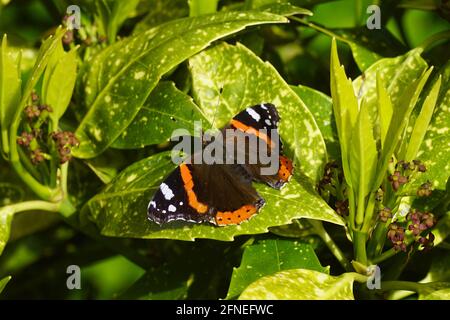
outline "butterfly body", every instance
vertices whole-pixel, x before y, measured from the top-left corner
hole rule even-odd
[[[291,177],[293,169],[291,160],[281,154],[282,145],[277,133],[279,117],[276,108],[271,104],[260,104],[246,109],[238,114],[231,120],[230,124],[221,130],[224,146],[232,139],[237,140],[234,136],[230,138],[224,133],[237,131],[244,132],[258,141],[259,145],[266,146],[270,153],[276,152],[277,158],[277,171],[273,174],[263,174],[264,163],[260,161],[253,162],[248,161],[259,149],[246,145],[234,145],[233,149],[224,151],[224,160],[235,157],[240,154],[245,158],[244,163],[230,163],[226,162],[209,164],[192,162],[195,157],[191,157],[181,164],[169,175],[156,192],[148,207],[148,219],[158,224],[163,224],[176,220],[180,220],[197,223],[210,223],[218,226],[235,225],[247,220],[256,214],[266,202],[257,192],[252,185],[252,181],[263,182],[276,189],[283,187]],[[209,144],[205,143],[202,148],[207,148]]]

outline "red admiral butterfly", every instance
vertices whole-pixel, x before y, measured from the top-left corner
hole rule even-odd
[[[263,140],[270,149],[278,148],[279,154],[279,162],[278,173],[271,175],[261,175],[262,163],[248,164],[192,164],[184,161],[169,175],[156,192],[148,207],[148,219],[158,224],[161,224],[176,220],[180,220],[198,223],[207,222],[220,226],[239,224],[255,215],[264,204],[264,200],[252,186],[252,181],[263,182],[276,189],[280,189],[289,181],[293,171],[292,161],[281,154],[281,142],[278,136],[275,142],[271,140],[270,129],[277,130],[279,115],[274,105],[266,103],[250,107],[236,115],[228,126],[221,130],[230,129],[239,130],[248,134],[257,136],[258,141]]]

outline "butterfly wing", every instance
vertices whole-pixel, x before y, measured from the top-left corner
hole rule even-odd
[[[282,153],[282,143],[278,134],[278,125],[280,118],[275,106],[269,103],[265,103],[246,108],[232,119],[231,124],[227,128],[231,128],[256,135],[260,139],[264,141],[267,145],[267,149],[270,152],[278,151],[279,157],[277,172],[276,174],[263,174],[262,169],[267,166],[258,161],[256,164],[246,164],[245,167],[255,181],[263,182],[274,188],[279,189],[283,187],[288,182],[292,175],[293,171],[292,161]],[[244,150],[248,154],[259,152],[250,146]],[[273,132],[277,133],[275,136]]]
[[[150,203],[148,209],[148,216],[151,221],[161,224],[176,220],[180,220],[199,223],[208,222],[221,226],[239,224],[256,214],[265,202],[251,185],[251,178],[243,167],[238,165],[200,164],[191,164],[183,163],[163,182]]]

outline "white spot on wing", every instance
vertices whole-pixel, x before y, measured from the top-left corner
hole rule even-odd
[[[268,119],[267,120],[266,118],[265,123],[269,126],[272,124],[270,120]]]
[[[160,187],[161,191],[163,194],[166,200],[169,200],[173,198],[174,196],[173,192],[172,191],[167,184],[163,183],[162,183]]]
[[[170,212],[176,212],[176,207],[173,205],[169,205],[168,210]]]
[[[257,112],[250,108],[247,108],[246,111],[254,120],[258,122],[259,121],[261,117],[260,116]]]

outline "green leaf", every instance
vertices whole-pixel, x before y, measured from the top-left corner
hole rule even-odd
[[[336,1],[334,0],[246,0],[245,3],[245,7],[249,9],[251,8],[254,9],[264,7],[275,4],[287,4],[287,3],[291,4],[295,6],[304,7],[312,7],[318,4],[325,2]]]
[[[438,79],[433,86],[430,92],[427,96],[423,104],[421,111],[414,124],[414,126],[408,145],[405,155],[399,155],[399,159],[403,159],[406,161],[412,161],[416,156],[418,152],[426,133],[429,124],[431,120],[438,96],[441,83],[441,78]]]
[[[190,11],[189,15],[192,17],[198,16],[206,14],[213,13],[217,11],[217,7],[219,0],[188,0]]]
[[[2,293],[2,292],[6,286],[9,281],[10,281],[12,277],[11,276],[7,276],[0,280],[0,293]]]
[[[450,100],[450,63],[447,63],[441,72],[442,79],[442,83],[438,99],[432,119],[416,157],[426,164],[427,171],[423,173],[415,175],[404,188],[405,192],[415,192],[419,186],[427,181],[432,182],[434,189],[445,190],[447,180],[449,176],[450,168],[450,114],[449,110]]]
[[[450,288],[445,288],[447,289],[442,289],[421,297],[420,300],[450,300]]]
[[[321,132],[326,144],[328,154],[332,159],[336,159],[340,158],[339,143],[338,144],[336,124],[333,115],[333,110],[332,99],[325,94],[312,88],[300,85],[298,86],[291,86],[291,89],[300,97],[312,114]]]
[[[8,132],[15,110],[18,106],[21,96],[21,79],[20,68],[21,54],[13,55],[13,52],[7,47],[7,37],[5,33],[1,42],[0,63],[0,122],[1,144],[4,155],[8,154],[9,150]]]
[[[44,71],[51,59],[53,55],[55,50],[58,50],[62,38],[65,33],[65,29],[61,27],[58,27],[54,34],[49,37],[42,43],[35,61],[36,61],[31,71],[28,79],[22,92],[22,97],[18,105],[16,106],[14,116],[12,120],[13,124],[18,127],[19,122],[22,111],[25,106],[27,100],[30,96],[32,91],[40,79]]]
[[[385,146],[385,141],[386,137],[392,117],[393,109],[392,103],[388,94],[383,84],[379,73],[377,73],[377,84],[376,82],[377,90],[378,104],[378,109],[380,132],[381,147],[384,148]]]
[[[443,252],[439,251],[434,252],[430,268],[425,278],[420,281],[422,283],[434,282],[443,281],[450,281],[450,270],[448,267],[450,264],[450,251],[446,250],[448,251]]]
[[[192,74],[194,97],[207,119],[217,127],[225,126],[231,118],[247,107],[265,102],[274,103],[280,115],[279,132],[288,155],[293,155],[297,170],[302,172],[314,181],[318,181],[322,174],[323,167],[326,161],[326,148],[320,131],[311,113],[303,102],[281,77],[273,66],[260,60],[253,52],[239,44],[234,46],[225,43],[221,43],[197,55],[189,60]]]
[[[120,173],[105,189],[90,200],[82,211],[86,214],[90,211],[90,219],[96,223],[102,234],[108,236],[142,238],[165,238],[191,241],[197,238],[206,238],[227,241],[232,241],[236,235],[267,233],[269,227],[289,224],[293,219],[306,218],[317,219],[343,225],[343,221],[316,193],[306,180],[297,173],[281,191],[272,189],[261,184],[254,184],[258,191],[266,201],[265,206],[255,217],[239,225],[217,227],[207,224],[195,224],[178,221],[161,226],[148,221],[146,211],[150,200],[162,181],[175,167],[170,157],[170,152],[164,152],[135,163]]]
[[[8,241],[10,234],[12,220],[14,213],[15,212],[11,209],[12,208],[7,206],[5,207],[0,207],[0,255],[1,255]]]
[[[44,74],[42,93],[43,102],[51,107],[53,111],[50,115],[55,121],[63,115],[69,104],[75,84],[77,76],[77,59],[76,48],[73,49],[66,53],[63,49],[61,42],[60,46],[60,50],[56,49]]]
[[[300,15],[305,15],[312,16],[313,14],[311,11],[291,4],[290,2],[283,0],[281,1],[280,1],[260,6],[258,9],[259,10],[270,12],[276,14],[287,16]]]
[[[370,188],[374,177],[377,164],[377,154],[376,142],[373,136],[373,127],[370,120],[368,107],[363,98],[357,121],[353,129],[349,153],[349,162],[353,189],[358,192],[358,206],[364,206],[365,198],[370,191]],[[357,221],[358,225],[363,221]]]
[[[186,299],[188,292],[193,280],[192,278],[188,276],[179,268],[172,269],[170,266],[165,264],[161,267],[150,269],[128,289],[127,289],[125,293],[120,296],[120,299],[166,300],[175,300]]]
[[[353,291],[353,282],[365,277],[355,273],[345,273],[339,276],[331,276],[327,274],[316,271],[304,269],[294,269],[279,272],[269,276],[264,277],[254,282],[244,290],[238,299],[247,300],[346,300],[354,300]]]
[[[358,102],[353,89],[351,80],[347,78],[344,68],[340,64],[335,40],[333,38],[331,50],[330,84],[334,115],[336,123],[341,152],[342,164],[345,178],[348,185],[352,186],[351,172],[349,166],[349,152],[351,144],[351,135],[358,116]]]
[[[379,82],[383,84],[392,103],[393,109],[399,109],[402,102],[402,95],[413,82],[423,74],[427,67],[427,63],[421,58],[421,49],[413,49],[404,55],[393,58],[387,58],[381,59],[364,71],[364,74],[353,81],[353,85],[355,92],[359,92],[364,98],[369,106],[370,116],[372,123],[377,123],[378,115],[378,100],[377,77],[380,78]],[[379,128],[375,128],[376,137],[377,141],[380,140]]]
[[[95,11],[95,21],[99,28],[99,32],[104,35],[106,35],[110,43],[115,43],[117,33],[125,20],[133,13],[136,7],[140,0],[119,1],[121,0],[97,0],[89,3],[90,10]]]
[[[188,4],[186,0],[147,0],[146,5],[148,6],[149,10],[148,14],[139,22],[135,25],[133,32],[135,34],[142,32],[165,22],[176,19],[188,16],[189,14],[189,8]]]
[[[201,112],[189,96],[178,90],[173,82],[160,82],[150,95],[146,102],[132,122],[113,144],[112,147],[124,149],[141,148],[148,145],[158,144],[169,140],[174,130],[183,128],[193,133],[193,121],[206,121]]]
[[[378,162],[376,179],[372,185],[372,191],[377,191],[385,176],[389,161],[391,158],[400,139],[402,134],[408,123],[409,118],[421,92],[433,68],[430,68],[429,70],[423,73],[421,77],[409,85],[403,94],[399,103],[394,110],[387,134],[386,133],[385,145],[382,150],[380,161]]]
[[[260,278],[283,270],[296,269],[302,269],[315,270],[321,272],[327,272],[327,268],[322,267],[312,247],[308,244],[290,240],[284,240],[271,239],[260,241],[256,244],[251,245],[246,247],[242,259],[241,264],[238,268],[234,268],[227,296],[227,300],[237,296],[249,285]]]
[[[263,12],[222,12],[213,15],[190,18],[172,21],[118,42],[102,51],[90,61],[91,68],[88,72],[85,88],[86,102],[89,110],[76,131],[80,144],[79,148],[72,151],[75,156],[81,158],[91,158],[103,152],[121,133],[132,121],[159,80],[161,76],[186,59],[205,48],[213,41],[241,30],[248,26],[269,23],[284,23],[288,20],[281,16]]]
[[[347,43],[351,50],[354,59],[360,70],[363,72],[373,64],[384,57],[391,57],[400,55],[406,51],[406,47],[393,35],[385,28],[371,30],[366,27],[361,27],[338,29],[330,29],[311,22],[302,21],[301,22],[314,29],[338,40]]]
[[[449,236],[450,232],[450,212],[447,212],[444,216],[440,217],[438,222],[436,226],[434,227],[432,231],[435,236],[434,245],[437,246],[441,243]]]

